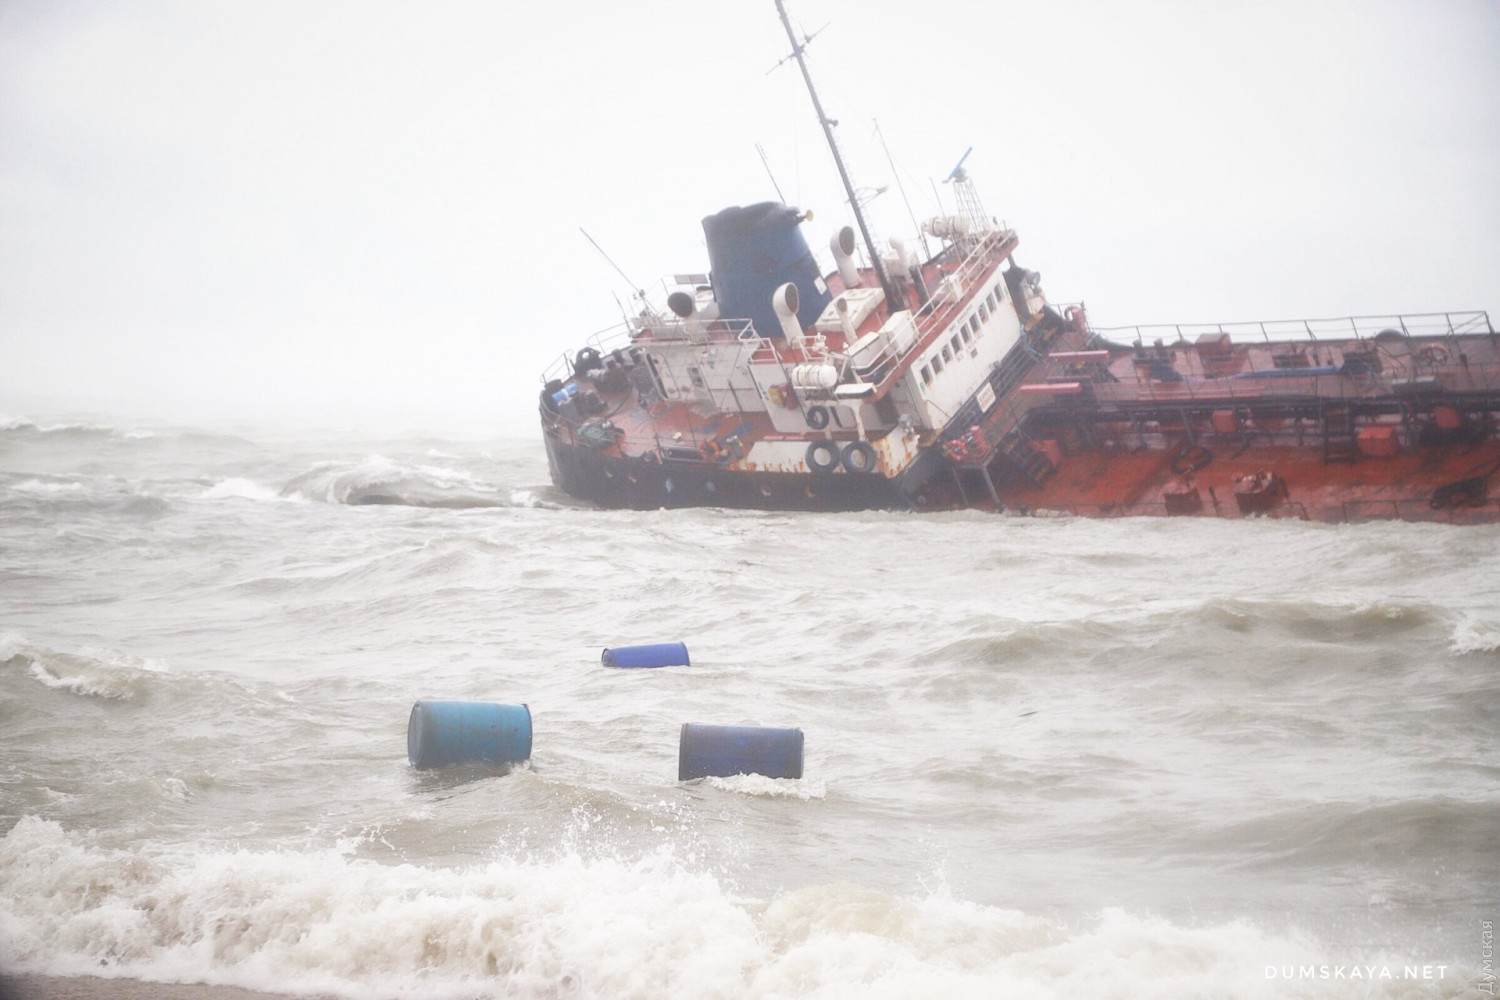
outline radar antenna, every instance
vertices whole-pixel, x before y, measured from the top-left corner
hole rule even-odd
[[[981,203],[975,186],[963,167],[964,163],[973,150],[972,145],[965,152],[943,183],[953,183],[958,213],[969,222],[971,232],[979,232],[989,229],[990,225]]]

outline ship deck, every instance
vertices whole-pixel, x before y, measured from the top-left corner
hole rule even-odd
[[[994,447],[955,472],[955,486],[965,504],[1107,516],[1139,514],[1265,515],[1337,522],[1382,518],[1473,523],[1496,521],[1500,508],[1487,494],[1491,483],[1500,484],[1500,441],[1496,441],[1496,415],[1500,410],[1500,342],[1485,314],[1445,314],[1426,317],[1382,317],[1338,322],[1350,325],[1343,338],[1317,337],[1307,323],[1291,329],[1304,339],[1273,339],[1265,329],[1257,342],[1236,342],[1222,327],[1168,344],[1160,337],[1148,347],[1136,328],[1133,346],[1090,351],[1082,340],[1059,345],[1015,393],[1009,408],[986,421],[985,437]],[[1278,478],[1279,495],[1248,511],[1237,494],[1259,474]],[[995,466],[990,457],[1008,446],[1044,455],[1046,462]]]
[[[1051,511],[1103,517],[1191,514],[1232,518],[1260,515],[1337,523],[1379,519],[1457,523],[1491,523],[1500,513],[1494,498],[1477,505],[1433,505],[1433,497],[1443,486],[1486,474],[1492,484],[1500,464],[1500,442],[1415,451],[1345,463],[1325,463],[1321,448],[1289,448],[1277,445],[1239,447],[1231,441],[1219,452],[1211,438],[1205,443],[1214,457],[1208,466],[1183,477],[1170,468],[1175,452],[1157,449],[1134,450],[1098,449],[1060,456],[1055,470],[1040,487],[1026,482],[997,487],[998,500],[1005,508],[1024,512]],[[1273,470],[1285,483],[1285,494],[1268,510],[1249,512],[1239,509],[1235,488],[1263,470]],[[1168,500],[1169,491],[1197,489],[1197,507],[1173,509]],[[970,505],[994,507],[984,492],[970,492]]]

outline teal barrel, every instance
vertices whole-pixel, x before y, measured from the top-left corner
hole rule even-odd
[[[682,726],[680,735],[678,780],[682,781],[709,776],[725,777],[740,774],[759,774],[774,778],[802,778],[804,735],[801,729],[787,728],[702,725],[689,723]]]
[[[409,720],[407,741],[409,762],[416,768],[425,769],[465,763],[504,764],[529,759],[532,745],[532,722],[529,706],[481,702],[419,700],[413,706]]]
[[[600,661],[606,666],[625,668],[656,667],[675,665],[690,665],[688,650],[684,642],[669,642],[641,645],[604,648]]]

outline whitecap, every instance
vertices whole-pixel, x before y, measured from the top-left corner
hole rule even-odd
[[[55,496],[67,494],[76,494],[82,492],[84,488],[82,483],[75,481],[45,481],[38,479],[28,479],[15,483],[10,487],[13,492],[20,494],[34,496]]]
[[[622,998],[806,996],[848,998],[1092,996],[1108,981],[1111,996],[1271,996],[1286,991],[1273,977],[1329,958],[1299,934],[1273,934],[1246,922],[1193,927],[1110,908],[1080,926],[955,898],[946,891],[911,896],[842,882],[784,891],[766,902],[742,898],[713,875],[688,871],[668,849],[634,861],[566,855],[550,861],[495,860],[458,869],[380,863],[350,855],[347,843],[324,850],[107,848],[54,822],[27,815],[0,840],[0,914],[8,968],[24,973],[109,975],[282,990],[292,980],[303,990],[345,996],[555,995]]]
[[[1500,624],[1481,620],[1471,616],[1465,616],[1456,626],[1451,637],[1450,648],[1455,654],[1488,653],[1500,650]]]
[[[712,787],[738,794],[755,797],[799,799],[805,801],[826,799],[826,782],[821,779],[774,779],[760,774],[742,774],[725,777],[707,777],[704,782]]]
[[[226,479],[207,489],[198,495],[198,499],[244,499],[260,501],[269,501],[284,499],[276,491],[245,478],[236,477]]]

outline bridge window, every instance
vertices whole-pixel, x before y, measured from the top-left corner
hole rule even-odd
[[[921,368],[920,373],[921,377],[924,384],[930,384],[933,379],[933,373],[930,367],[925,365]]]

